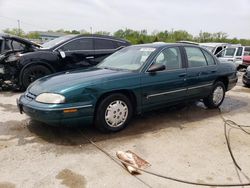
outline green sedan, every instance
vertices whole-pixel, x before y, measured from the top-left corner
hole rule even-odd
[[[195,45],[180,44],[154,43],[127,47],[115,53],[104,60],[97,66],[84,70],[80,70],[47,76],[35,81],[17,101],[21,113],[24,112],[33,119],[52,125],[94,124],[100,130],[106,132],[113,132],[118,131],[126,127],[133,115],[140,114],[160,107],[164,107],[189,100],[203,99],[204,104],[209,108],[218,108],[224,100],[225,92],[231,89],[235,86],[237,81],[236,68],[232,63],[221,63],[207,50]]]

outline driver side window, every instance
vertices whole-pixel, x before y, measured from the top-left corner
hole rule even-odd
[[[181,68],[181,63],[182,65],[181,59],[181,55],[180,51],[178,47],[171,47],[173,48],[169,48],[165,49],[157,56],[155,60],[155,64],[161,64],[165,65],[167,71],[168,70],[173,70]]]

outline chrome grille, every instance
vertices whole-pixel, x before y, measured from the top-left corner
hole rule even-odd
[[[36,95],[30,92],[26,92],[25,95],[26,98],[30,100],[32,100],[36,98]]]

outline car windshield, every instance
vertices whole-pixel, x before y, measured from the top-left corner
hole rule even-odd
[[[101,68],[114,69],[128,70],[132,71],[137,70],[145,63],[148,58],[155,50],[155,48],[147,47],[136,46],[132,46],[130,47],[124,48],[113,54],[102,61],[97,67]]]
[[[59,37],[43,44],[42,47],[43,48],[48,49],[53,47],[61,43],[62,43],[67,40],[74,37],[76,35],[68,35],[60,37]]]

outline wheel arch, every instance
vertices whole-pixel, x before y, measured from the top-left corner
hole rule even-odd
[[[135,114],[137,110],[137,106],[138,102],[135,94],[133,91],[126,89],[121,89],[119,90],[115,90],[108,92],[103,93],[97,100],[95,106],[94,114],[96,114],[97,109],[103,99],[110,95],[115,94],[122,94],[126,96],[131,102],[131,104],[133,108],[133,113]]]
[[[219,77],[215,80],[214,84],[219,81],[221,81],[224,85],[227,92],[228,88],[229,80],[227,76],[221,76]]]
[[[40,65],[44,66],[49,69],[50,69],[51,72],[54,73],[57,71],[52,67],[54,66],[52,66],[47,62],[42,60],[38,60],[34,62],[34,61],[29,62],[24,65],[21,70],[19,74],[18,81],[19,79],[19,84],[21,84],[21,77],[23,73],[24,70],[29,67],[35,65],[33,66]]]

